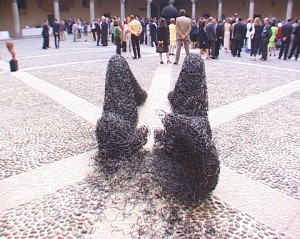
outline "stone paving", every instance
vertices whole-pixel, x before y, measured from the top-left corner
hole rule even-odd
[[[129,184],[126,191],[119,192],[111,187],[121,179],[113,178],[107,179],[93,168],[91,157],[96,147],[94,131],[96,119],[100,117],[104,94],[106,64],[115,51],[115,46],[97,47],[92,41],[72,43],[72,39],[61,42],[61,49],[50,48],[46,51],[41,49],[41,38],[14,41],[20,72],[10,73],[6,65],[10,58],[4,42],[0,42],[0,90],[1,94],[0,167],[0,188],[2,196],[0,200],[0,238],[278,238],[300,238],[300,150],[299,120],[300,78],[299,62],[293,60],[285,61],[272,57],[267,62],[251,61],[247,54],[243,53],[241,59],[222,52],[219,60],[205,60],[210,111],[210,119],[222,166],[219,185],[213,194],[192,205],[179,205],[171,208],[166,199],[159,197],[151,201],[141,200],[134,188],[130,188],[130,181],[123,180]],[[140,84],[148,93],[149,97],[140,111],[140,122],[154,128],[158,126],[159,118],[154,112],[169,109],[164,95],[174,87],[185,55],[183,51],[178,65],[161,65],[154,48],[142,45],[142,59],[136,60],[127,58],[129,65]],[[175,225],[166,223],[175,209],[179,222]],[[141,162],[140,168],[152,167],[157,161]],[[153,192],[159,195],[160,189],[150,179]],[[133,201],[123,206],[126,197]],[[151,151],[151,139],[146,146]],[[48,84],[37,84],[35,79]],[[42,183],[53,178],[48,185]],[[283,95],[284,88],[289,89]],[[227,112],[231,107],[237,108]]]

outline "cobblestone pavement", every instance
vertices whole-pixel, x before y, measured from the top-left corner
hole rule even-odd
[[[55,183],[59,189],[42,196],[34,196],[34,192],[39,190],[35,182],[40,181],[32,177],[30,184],[33,193],[32,200],[23,200],[24,195],[17,195],[22,203],[11,204],[5,195],[20,191],[15,188],[9,189],[5,186],[22,179],[23,175],[34,175],[36,169],[50,177],[52,172],[43,171],[46,166],[55,165],[58,161],[71,163],[73,157],[97,148],[94,133],[95,125],[86,118],[84,114],[79,115],[69,108],[26,83],[26,73],[50,84],[49,92],[55,89],[60,89],[82,99],[82,101],[101,108],[104,96],[106,67],[108,60],[115,52],[115,48],[112,44],[107,47],[97,47],[95,43],[80,41],[75,43],[70,39],[61,42],[61,49],[42,50],[40,38],[15,40],[15,47],[20,70],[18,75],[9,72],[7,67],[10,56],[5,47],[5,42],[0,42],[0,105],[1,109],[0,134],[0,190],[4,197],[0,197],[0,238],[216,238],[300,238],[300,100],[300,88],[299,84],[284,97],[272,98],[249,112],[239,115],[232,120],[226,120],[226,112],[218,116],[225,119],[223,123],[213,127],[213,136],[216,142],[223,168],[232,172],[232,179],[228,179],[221,175],[222,188],[217,189],[218,195],[211,195],[192,205],[177,204],[171,208],[168,200],[160,196],[159,186],[153,186],[151,195],[159,195],[147,201],[125,178],[123,183],[128,183],[127,191],[119,191],[113,188],[114,183],[121,181],[114,178],[107,178],[96,170],[91,170],[84,180],[76,178],[76,171],[82,169],[74,165],[74,182],[65,184],[59,181]],[[221,51],[220,60],[205,60],[207,76],[209,104],[211,110],[217,110],[240,101],[242,110],[244,100],[272,90],[280,92],[283,87],[300,79],[299,61],[283,61],[271,56],[267,62],[252,61],[245,52],[241,58],[235,58]],[[133,73],[143,88],[149,93],[154,80],[165,81],[165,76],[160,79],[154,74],[158,71],[170,69],[170,90],[174,86],[180,71],[185,52],[181,55],[179,65],[160,65],[158,56],[154,48],[142,45],[142,58],[137,60],[126,58]],[[234,191],[226,192],[227,185],[242,183],[242,179],[253,185],[259,184],[263,191],[254,192],[249,188],[235,187]],[[251,204],[261,208],[260,215],[252,212]],[[268,197],[268,201],[255,201],[264,192]],[[180,222],[176,224],[169,223],[173,213]],[[249,202],[249,207],[238,208],[240,201]],[[269,212],[273,203],[280,206],[274,211]],[[141,168],[146,168],[150,161],[141,163]],[[238,196],[228,200],[226,194]],[[249,195],[243,196],[245,191],[249,191]],[[60,171],[67,176],[70,172]],[[280,194],[280,198],[272,198]],[[50,43],[53,47],[53,38]]]

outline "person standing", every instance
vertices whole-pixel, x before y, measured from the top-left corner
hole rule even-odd
[[[141,58],[140,49],[140,43],[139,39],[140,35],[142,32],[142,28],[141,23],[133,16],[135,15],[131,15],[130,18],[131,20],[129,24],[129,30],[131,34],[131,41],[134,55],[133,59]]]
[[[268,52],[268,47],[269,39],[270,39],[272,34],[270,25],[269,24],[269,18],[265,18],[264,20],[264,24],[262,28],[261,40],[261,44],[262,56],[260,59],[261,61],[265,61],[267,60]]]
[[[60,41],[65,41],[67,37],[67,33],[65,27],[65,22],[62,20],[61,19],[60,26]]]
[[[189,55],[190,54],[189,47],[190,38],[191,24],[191,19],[187,17],[186,16],[186,11],[183,9],[182,8],[179,12],[179,17],[176,18],[176,55],[174,64],[177,65],[179,60],[181,48],[182,44],[183,44],[185,49],[186,55]]]
[[[246,52],[249,53],[251,49],[251,45],[250,30],[252,26],[253,20],[252,18],[248,18],[247,20],[246,31],[245,49]]]
[[[169,53],[170,51],[169,55],[175,55],[174,52],[176,45],[176,31],[175,18],[171,18],[170,20],[169,29],[170,37],[169,35],[170,43],[170,48]]]
[[[295,60],[297,60],[299,56],[300,48],[300,20],[298,20],[298,22],[294,29],[294,39],[292,47],[290,54],[288,58],[291,59],[292,56],[295,52]]]
[[[230,18],[227,18],[225,23],[224,26],[224,47],[226,54],[230,49],[230,45],[231,29],[231,22]]]
[[[57,19],[55,19],[53,24],[52,25],[53,32],[54,38],[55,47],[56,49],[59,48],[60,42],[60,25],[57,21]]]
[[[100,20],[99,17],[95,23],[97,38],[97,40],[96,45],[99,46],[100,45],[101,33],[101,29]]]
[[[140,35],[140,44],[144,44],[145,40],[145,36],[146,26],[145,21],[143,17],[140,17],[139,20],[141,24],[142,28],[142,33]]]
[[[87,41],[88,37],[88,25],[87,21],[83,21],[83,33],[85,40],[83,41]]]
[[[90,25],[91,29],[92,37],[93,35],[93,40],[96,41],[96,23],[95,18]]]
[[[122,41],[122,31],[120,27],[119,22],[118,20],[114,20],[114,26],[113,30],[114,38],[114,42],[116,46],[116,54],[117,54],[121,55],[121,51]]]
[[[233,30],[234,46],[234,51],[232,55],[235,57],[236,55],[239,57],[241,56],[241,52],[243,45],[246,34],[247,29],[245,24],[243,23],[241,18],[237,18],[236,20],[236,24],[234,26]]]
[[[77,22],[78,21],[75,21],[72,26],[73,40],[75,42],[77,42],[79,32],[78,34],[78,32],[79,26]]]
[[[219,56],[219,52],[221,48],[223,42],[224,36],[224,26],[222,22],[221,21],[217,24],[216,29],[216,34],[215,51],[215,57],[218,58]]]
[[[125,42],[126,46],[125,44],[126,57],[129,58],[131,57],[132,47],[131,38],[131,34],[129,29],[130,17],[126,17],[126,22],[123,26],[122,34],[123,34]]]
[[[276,41],[276,37],[278,33],[278,29],[275,25],[275,22],[272,22],[271,25],[271,30],[272,34],[268,44],[269,54],[269,56],[271,56],[273,51],[273,55],[276,56],[275,53],[276,50],[275,45]]]
[[[209,54],[209,46],[207,32],[206,30],[207,24],[205,21],[200,21],[199,26],[199,33],[198,37],[200,52],[200,57],[202,57],[202,54],[205,53],[206,55],[206,59],[210,59]]]
[[[157,44],[163,46],[163,52],[159,52],[160,58],[160,64],[162,64],[164,63],[162,59],[162,53],[166,53],[167,59],[167,63],[171,63],[169,59],[169,30],[165,18],[161,18],[159,22],[159,25],[157,29]]]
[[[291,40],[291,36],[293,32],[292,19],[288,19],[286,23],[282,26],[282,30],[281,35],[282,33],[281,44],[280,51],[278,59],[282,59],[281,58],[284,53],[284,60],[287,60],[288,53]]]
[[[48,20],[44,20],[44,23],[42,31],[43,40],[43,44],[42,49],[46,49],[44,50],[48,49],[49,45],[49,31]]]
[[[256,60],[256,55],[257,55],[260,42],[261,34],[261,29],[262,23],[259,17],[256,17],[253,22],[251,27],[250,34],[251,42],[251,46],[250,57],[254,60]]]
[[[208,39],[210,50],[211,59],[216,59],[215,50],[215,46],[217,39],[216,30],[217,24],[217,20],[214,18],[210,18],[209,24],[208,22],[206,29],[208,38]]]
[[[103,46],[107,46],[108,44],[108,37],[109,25],[106,18],[103,15],[101,25],[101,43]]]
[[[199,32],[198,25],[196,24],[196,20],[192,20],[192,25],[190,34],[190,38],[192,43],[192,47],[193,49],[196,48],[197,40]]]
[[[156,38],[157,34],[157,26],[156,21],[155,23],[153,19],[151,19],[150,22],[149,26],[150,32],[150,42],[151,40],[150,44],[153,48],[154,46],[155,44],[156,46],[157,40]]]

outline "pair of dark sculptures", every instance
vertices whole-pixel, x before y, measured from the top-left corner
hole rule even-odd
[[[173,91],[168,94],[168,99],[171,105],[172,113],[167,114],[163,117],[162,121],[164,128],[154,132],[155,147],[161,149],[174,163],[179,162],[188,170],[193,170],[195,175],[199,174],[202,182],[198,184],[202,192],[207,193],[211,192],[217,185],[220,169],[220,164],[217,151],[212,138],[212,134],[208,118],[208,102],[206,77],[204,63],[200,56],[195,54],[191,54],[185,58],[179,77]],[[97,121],[96,133],[98,148],[98,152],[96,161],[101,163],[108,160],[117,162],[128,159],[140,151],[147,141],[147,137],[149,132],[146,126],[137,127],[138,121],[138,106],[142,105],[147,98],[147,93],[142,89],[132,73],[126,60],[121,55],[114,55],[109,61],[107,69],[105,85],[105,96],[102,117]]]

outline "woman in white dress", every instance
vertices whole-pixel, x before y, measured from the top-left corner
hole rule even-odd
[[[125,35],[126,49],[126,56],[127,58],[131,58],[132,56],[131,52],[132,50],[131,38],[131,34],[128,27],[130,22],[130,17],[126,17],[126,23],[124,25],[123,31]]]
[[[224,26],[224,48],[226,52],[227,53],[230,49],[230,44],[231,28],[231,19],[229,18],[227,18],[225,23]]]

